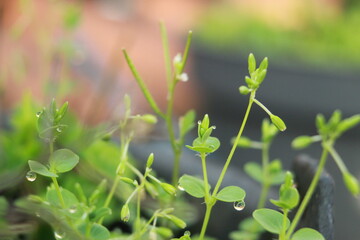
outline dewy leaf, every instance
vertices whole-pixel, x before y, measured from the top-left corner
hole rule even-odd
[[[65,206],[66,208],[70,208],[77,205],[78,204],[78,200],[75,195],[71,192],[63,188],[61,188],[60,191],[64,200]],[[46,199],[49,203],[53,205],[61,208],[62,207],[56,191],[54,188],[48,188],[46,195]]]
[[[246,193],[242,188],[235,186],[229,186],[224,188],[214,197],[218,200],[225,202],[232,202],[244,200]]]
[[[79,156],[72,152],[71,150],[67,149],[60,149],[56,151],[50,156],[50,164],[52,168],[54,168],[56,172],[60,173],[67,172],[71,170],[78,164],[79,160]]]
[[[39,162],[30,160],[28,162],[31,172],[32,171],[38,174],[48,177],[58,177],[58,175],[54,173],[49,171],[47,167]]]
[[[261,183],[263,180],[263,174],[261,166],[258,163],[254,162],[247,162],[244,167],[244,171],[251,177],[255,180]]]
[[[315,230],[310,228],[302,228],[296,232],[295,233],[292,237],[291,240],[325,240],[325,239],[322,235],[322,234]]]
[[[183,175],[179,180],[179,185],[190,195],[197,198],[202,198],[205,196],[205,192],[204,181],[196,177],[188,175]]]
[[[268,231],[272,233],[278,234],[280,233],[282,229],[283,217],[285,217],[281,213],[271,209],[267,209],[263,208],[264,209],[258,209],[254,211],[252,215],[258,223]],[[290,220],[286,218],[286,229],[288,228],[290,224]]]
[[[101,225],[96,223],[94,223],[90,231],[90,233],[91,239],[96,240],[108,240],[110,237],[110,231],[109,233],[108,229]]]

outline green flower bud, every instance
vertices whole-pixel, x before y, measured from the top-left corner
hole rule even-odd
[[[127,177],[120,177],[120,180],[126,183],[133,185],[134,181],[131,179]]]
[[[359,183],[357,179],[354,176],[347,172],[346,171],[343,175],[343,180],[346,186],[350,192],[354,195],[359,195],[360,191]]]
[[[270,115],[270,118],[272,122],[280,131],[284,131],[286,130],[286,126],[282,119],[279,117],[275,115]]]
[[[250,52],[248,59],[248,66],[249,74],[253,73],[256,69],[256,61],[254,55],[251,53]]]
[[[147,160],[146,167],[149,168],[152,166],[154,158],[154,154],[152,153],[151,153],[148,158]]]
[[[291,146],[295,149],[302,149],[308,147],[311,143],[312,145],[313,141],[312,137],[304,135],[305,136],[301,136],[297,137],[292,141]]]
[[[125,222],[128,222],[130,217],[130,212],[129,208],[127,204],[126,204],[122,207],[121,212],[121,220]]]
[[[177,191],[175,187],[170,184],[166,183],[162,183],[160,184],[163,189],[169,194],[172,195],[176,195],[176,191]]]
[[[260,71],[265,70],[268,68],[268,59],[266,56],[261,63],[259,67]]]
[[[155,124],[157,123],[157,119],[156,116],[155,116],[151,114],[146,114],[141,116],[140,115],[140,119],[145,122],[151,124]]]
[[[248,87],[244,86],[240,86],[239,88],[239,92],[243,95],[248,95],[250,92],[251,91]]]

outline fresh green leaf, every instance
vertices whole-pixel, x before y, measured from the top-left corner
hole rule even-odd
[[[50,164],[51,168],[55,169],[56,172],[59,173],[67,172],[71,170],[78,164],[79,160],[79,156],[72,152],[71,150],[67,149],[60,149],[56,151],[50,156]]]
[[[244,199],[246,195],[245,191],[241,188],[236,186],[228,186],[219,191],[215,198],[218,200],[225,202],[232,202],[244,200]]]
[[[78,204],[78,200],[75,195],[71,192],[63,188],[60,188],[60,192],[64,201],[65,205],[65,208],[70,208],[77,205]],[[46,198],[46,200],[52,205],[61,208],[62,206],[60,201],[56,190],[52,187],[47,189]]]
[[[108,240],[110,237],[110,231],[109,233],[108,229],[101,225],[96,223],[94,223],[90,231],[90,235],[93,240]]]
[[[264,209],[258,209],[254,211],[252,215],[258,223],[268,231],[272,233],[278,234],[282,231],[283,225],[282,227],[283,221],[283,214],[271,209],[267,209],[263,208]],[[290,225],[290,220],[286,218],[286,224],[285,228],[287,229]]]
[[[263,172],[262,168],[258,163],[254,162],[247,162],[244,167],[244,171],[251,177],[255,180],[261,183],[263,182]]]
[[[307,147],[311,144],[313,143],[313,138],[312,138],[309,136],[303,135],[305,136],[301,136],[297,137],[292,141],[291,146],[295,149],[302,149]]]
[[[95,212],[91,214],[91,219],[93,222],[97,222],[100,219],[104,217],[112,214],[112,210],[110,208],[104,207],[100,207],[102,208],[98,208],[94,211]]]
[[[179,185],[190,195],[197,198],[202,198],[205,196],[205,192],[204,181],[196,177],[188,175],[183,175],[179,180]]]
[[[325,239],[322,235],[322,234],[315,230],[310,228],[301,228],[301,229],[294,233],[294,234],[291,239],[292,240],[325,240]]]
[[[28,162],[30,170],[38,174],[48,177],[58,177],[58,175],[52,172],[50,172],[48,168],[44,165],[39,162],[30,160]]]

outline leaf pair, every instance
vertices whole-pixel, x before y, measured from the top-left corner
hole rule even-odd
[[[185,191],[190,195],[197,198],[203,198],[206,196],[205,189],[205,184],[208,184],[208,188],[210,191],[211,186],[207,183],[206,183],[202,180],[196,177],[188,175],[183,175],[179,180],[179,187]],[[229,186],[222,189],[216,194],[215,199],[220,201],[227,202],[234,202],[243,201],[246,195],[245,191],[241,188],[236,186]]]
[[[60,149],[56,151],[50,156],[49,163],[49,168],[39,162],[30,160],[28,162],[31,171],[44,176],[49,177],[58,177],[57,173],[62,173],[67,172],[71,170],[78,164],[79,160],[79,156],[72,152],[71,150],[67,149]]]
[[[275,234],[280,234],[284,230],[286,231],[290,225],[290,220],[286,217],[284,222],[284,215],[277,211],[270,209],[258,209],[253,212],[253,216],[259,224],[263,227],[268,231]],[[291,240],[302,240],[306,239],[317,240],[325,240],[325,238],[317,231],[313,229],[307,228],[302,228],[294,233],[290,239]]]

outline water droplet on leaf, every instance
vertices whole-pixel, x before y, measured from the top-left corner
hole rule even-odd
[[[184,236],[190,236],[191,235],[190,231],[185,231],[184,234]]]
[[[65,233],[65,232],[58,231],[54,231],[54,233],[55,239],[59,240],[64,238],[66,234]]]
[[[59,126],[56,130],[57,132],[61,133],[62,131],[60,127]]]
[[[75,206],[73,206],[68,209],[69,213],[73,214],[76,213],[77,209],[77,207]]]
[[[28,173],[27,171],[26,178],[27,180],[31,182],[35,181],[37,176],[35,172],[29,171]]]
[[[178,186],[177,186],[180,191],[185,191],[185,190],[179,183]]]
[[[243,201],[236,201],[238,202],[234,202],[234,209],[238,211],[242,211],[245,207],[245,202]]]
[[[39,116],[43,113],[41,111],[36,113],[36,117],[41,117]]]

